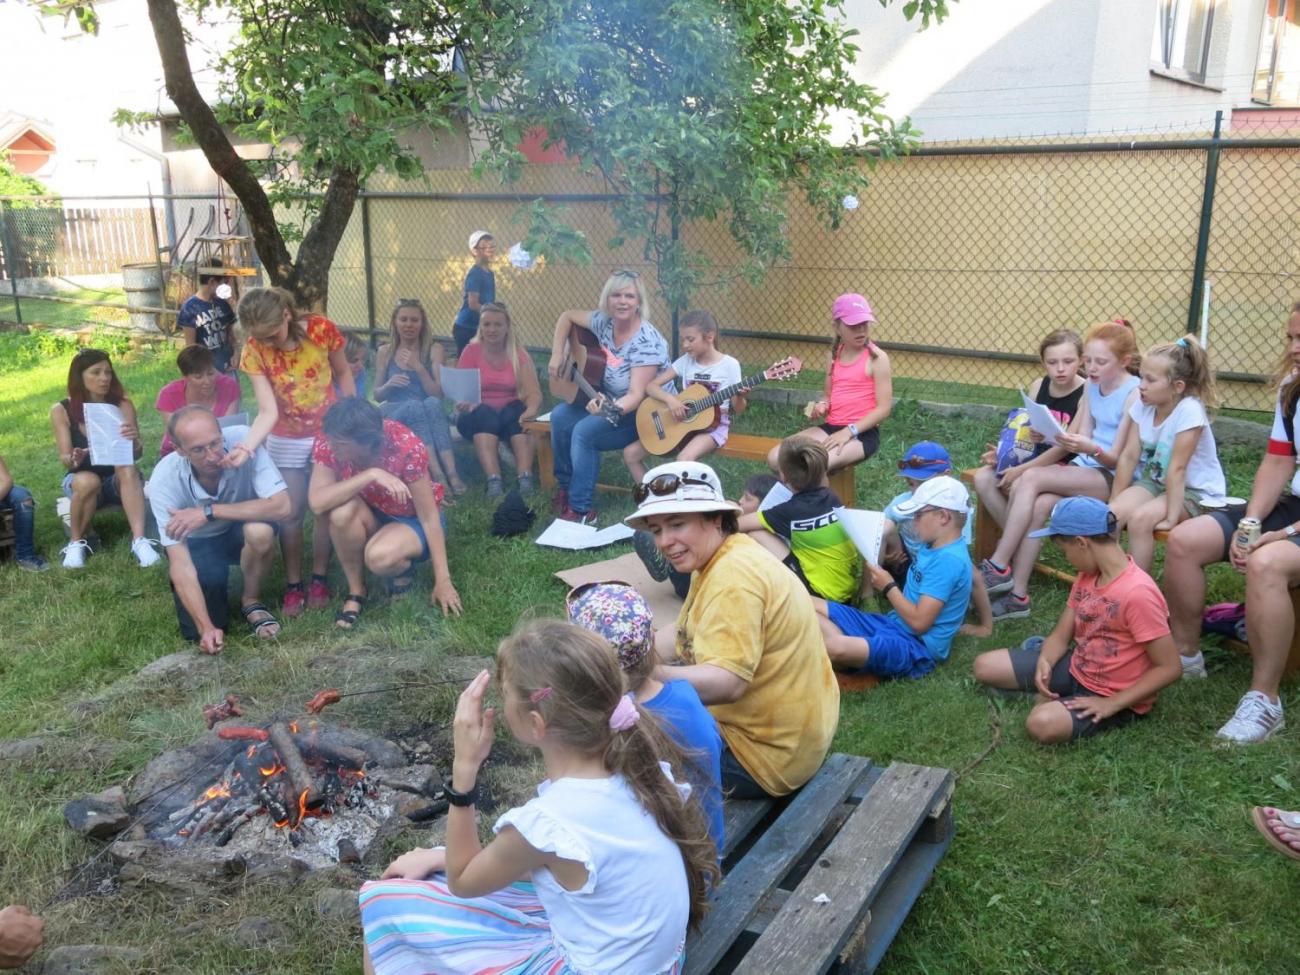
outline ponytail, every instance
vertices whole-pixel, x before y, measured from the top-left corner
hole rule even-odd
[[[1171,382],[1180,381],[1184,383],[1184,396],[1193,396],[1199,399],[1207,410],[1213,409],[1217,402],[1214,374],[1209,362],[1208,354],[1193,335],[1187,335],[1174,342],[1154,346],[1145,353],[1144,360],[1151,358],[1164,358],[1169,364],[1169,378]]]

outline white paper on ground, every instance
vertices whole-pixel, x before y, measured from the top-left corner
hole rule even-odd
[[[549,411],[542,415],[536,417],[537,422],[550,422],[551,416],[551,412]]]
[[[84,413],[87,436],[91,455],[91,464],[98,466],[124,466],[134,464],[134,445],[132,441],[121,436],[120,430],[124,422],[123,415],[117,406],[104,403],[84,403]]]
[[[635,531],[627,525],[619,524],[601,529],[556,518],[536,540],[536,544],[571,550],[582,550],[601,547],[632,538]]]
[[[463,369],[442,365],[440,369],[440,381],[445,399],[453,403],[463,402],[475,405],[481,404],[480,370],[476,369]]]
[[[1045,406],[1032,400],[1021,390],[1022,399],[1028,415],[1030,425],[1033,430],[1043,436],[1049,444],[1055,444],[1056,436],[1066,431],[1057,420]]]
[[[239,412],[218,418],[219,425],[222,429],[234,426],[245,426],[249,425],[248,414],[245,412]]]
[[[838,519],[864,559],[871,565],[879,565],[885,518],[882,512],[839,507],[834,510]]]
[[[758,511],[765,511],[789,500],[793,497],[793,494],[787,486],[782,482],[778,481],[769,491],[762,500],[759,505]]]

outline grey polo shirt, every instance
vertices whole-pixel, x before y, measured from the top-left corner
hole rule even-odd
[[[153,470],[148,483],[149,500],[159,529],[159,540],[164,547],[178,544],[178,540],[169,537],[165,529],[173,511],[208,504],[231,504],[257,499],[265,499],[288,489],[278,469],[264,448],[259,447],[252,458],[240,467],[222,470],[216,494],[209,494],[199,482],[186,455],[179,448],[163,458]],[[189,537],[201,537],[219,534],[231,527],[231,520],[217,518],[193,531]],[[248,426],[232,426],[221,430],[227,450],[244,441],[250,431]]]

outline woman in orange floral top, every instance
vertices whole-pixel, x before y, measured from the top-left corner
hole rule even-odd
[[[249,377],[258,403],[258,414],[244,443],[233,448],[226,461],[234,467],[243,464],[263,442],[286,482],[293,507],[289,518],[279,526],[286,576],[286,589],[283,611],[286,617],[298,616],[306,607],[321,608],[331,601],[326,576],[331,553],[328,522],[318,518],[315,527],[311,586],[305,593],[302,578],[303,531],[311,450],[325,412],[336,400],[335,384],[345,397],[355,396],[354,378],[344,353],[345,340],[334,323],[322,316],[297,312],[291,294],[282,288],[254,288],[239,301],[238,318],[247,338],[239,366]]]

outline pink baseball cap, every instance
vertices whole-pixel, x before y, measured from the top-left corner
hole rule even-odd
[[[874,323],[876,319],[869,303],[862,295],[854,293],[847,293],[839,296],[835,301],[833,307],[833,318],[841,321],[847,325],[857,325],[866,322]]]

